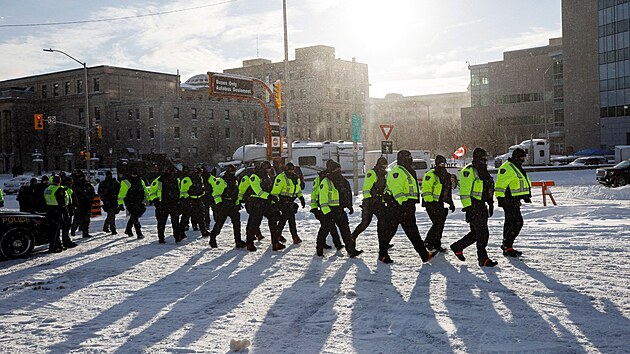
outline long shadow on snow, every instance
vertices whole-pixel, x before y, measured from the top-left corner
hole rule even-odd
[[[301,278],[294,282],[291,287],[285,289],[268,311],[252,342],[253,350],[264,353],[320,353],[329,336],[336,318],[336,314],[333,310],[336,298],[340,295],[340,287],[345,276],[353,264],[360,264],[361,260],[355,261],[351,260],[345,261],[333,275],[320,284],[324,272],[332,264],[315,255]]]
[[[200,274],[205,280],[197,283],[189,277],[185,286],[178,289],[177,302],[172,299],[167,299],[156,306],[156,314],[169,305],[170,309],[156,320],[149,326],[125,342],[116,352],[121,353],[128,353],[148,348],[162,340],[170,334],[185,327],[185,331],[179,342],[179,346],[187,347],[202,338],[217,320],[231,311],[246,299],[248,295],[279,269],[273,269],[273,264],[284,256],[287,252],[274,252],[268,249],[258,260],[246,268],[234,273],[243,257],[249,254],[246,250],[233,250],[227,253],[233,258],[227,266],[218,268],[227,262],[222,256],[202,265],[203,268],[212,267],[214,271]],[[141,301],[147,297],[140,294],[130,301]],[[146,294],[153,294],[156,289],[147,289]],[[155,284],[158,289],[169,285],[161,284]],[[168,278],[178,278],[180,274],[173,274]],[[144,321],[136,321],[139,325],[143,325]],[[170,282],[167,278],[159,283]],[[126,306],[122,306],[120,311],[124,312]],[[240,285],[234,287],[235,282]],[[146,320],[154,317],[150,315]]]
[[[590,296],[583,294],[569,286],[561,283],[538,270],[529,267],[526,263],[518,261],[513,261],[512,264],[532,277],[545,285],[562,303],[566,308],[569,314],[569,319],[592,344],[601,352],[610,352],[623,351],[627,349],[630,320],[619,310],[615,304],[608,300],[604,300],[606,312],[601,312],[593,306],[593,301]]]
[[[581,348],[571,347],[576,341],[575,337],[567,331],[557,335],[546,320],[511,289],[501,283],[496,274],[501,268],[482,268],[488,279],[484,279],[471,273],[466,265],[458,269],[447,261],[437,265],[446,279],[447,284],[445,304],[448,311],[447,317],[454,323],[456,337],[462,340],[462,347],[456,347],[451,349],[467,352],[482,352],[486,353],[511,351],[524,352],[575,353],[581,352]],[[545,342],[548,337],[553,340]]]

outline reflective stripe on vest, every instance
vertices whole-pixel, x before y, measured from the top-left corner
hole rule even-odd
[[[398,198],[403,197],[413,198],[417,198],[417,193],[415,193],[414,188],[414,182],[417,187],[417,182],[409,172],[404,168],[400,168],[399,170],[403,170],[405,174],[407,177],[407,181],[409,188],[408,194],[403,192],[394,195],[394,199],[398,200]]]

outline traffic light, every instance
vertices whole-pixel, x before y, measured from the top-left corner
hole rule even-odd
[[[43,114],[34,114],[34,129],[37,130],[44,130],[44,127]]]
[[[280,80],[276,80],[274,84],[273,82],[273,92],[275,97],[275,101],[278,108],[281,108],[282,104],[281,93],[281,82]]]
[[[98,124],[96,126],[96,130],[98,139],[102,139],[102,125]]]

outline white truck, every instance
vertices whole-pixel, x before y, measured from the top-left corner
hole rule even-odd
[[[354,154],[352,142],[338,141],[310,142],[312,141],[294,141],[292,144],[292,162],[300,167],[304,176],[314,175],[318,172],[324,170],[326,165],[326,161],[333,160],[339,163],[342,169],[342,173],[352,173],[354,168]],[[246,167],[261,161],[266,160],[266,151],[267,145],[263,143],[245,145],[237,148],[232,157],[232,161],[220,163],[219,165],[234,164],[240,167]],[[359,171],[363,171],[364,160],[362,143],[358,143],[358,165]],[[284,163],[288,162],[286,144],[283,147],[283,157]]]
[[[528,154],[524,165],[550,165],[550,153],[548,141],[545,139],[530,139],[521,142],[520,144],[510,146],[507,153],[500,155],[495,158],[495,167],[497,168],[501,166],[507,159],[511,157],[513,151],[517,148],[523,149]]]
[[[379,157],[383,156],[387,158],[389,164],[396,161],[397,157],[398,150],[393,150],[392,154],[382,155],[381,150],[371,150],[365,152],[365,167],[366,171],[374,167]],[[431,152],[428,150],[409,150],[411,154],[413,159],[423,159],[427,162],[430,167],[431,163]]]
[[[630,145],[618,145],[616,146],[615,147],[615,163],[619,163],[622,161],[630,159]]]

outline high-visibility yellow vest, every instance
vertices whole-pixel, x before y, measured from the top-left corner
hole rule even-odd
[[[528,195],[531,196],[531,182],[528,175],[524,175],[511,161],[507,161],[501,165],[499,169],[495,186],[495,196],[498,198],[504,198],[508,187],[509,187],[512,197]]]
[[[46,203],[47,206],[59,206],[59,204],[55,195],[57,191],[62,186],[54,185],[50,185],[45,189],[44,194],[44,196]]]
[[[319,184],[319,188],[318,195],[319,205],[323,214],[327,214],[331,211],[331,207],[340,206],[340,200],[339,191],[334,185],[332,181],[328,178],[324,178]]]
[[[118,196],[118,205],[120,205],[124,204],[124,200],[131,185],[131,182],[126,179],[121,182],[121,185]],[[140,181],[141,183],[145,198],[149,197],[147,190],[146,185],[142,179]]]
[[[294,198],[298,198],[302,196],[301,187],[299,181],[295,184],[292,179],[289,178],[285,172],[284,172],[275,177],[274,185],[272,189],[271,194],[285,197]]]
[[[315,209],[319,208],[319,189],[320,179],[319,175],[314,179],[313,184],[313,186],[311,194],[311,209]]]
[[[365,177],[363,187],[362,185],[363,198],[366,199],[372,198],[371,190],[376,182],[378,181],[378,175],[376,171],[377,170],[373,168],[368,171]]]
[[[419,200],[419,189],[417,180],[414,177],[407,169],[397,164],[387,175],[386,184],[386,189],[400,205],[407,200]]]
[[[425,202],[438,202],[440,198],[443,186],[439,177],[435,174],[435,170],[431,169],[425,174],[423,183],[422,184],[422,197]]]
[[[460,172],[460,197],[462,204],[464,208],[472,205],[472,201],[471,198],[473,198],[481,201],[483,193],[483,180],[480,179],[477,172],[473,167],[471,163],[466,166]]]
[[[261,180],[259,176],[255,174],[252,174],[249,178],[249,185],[252,189],[253,193],[251,197],[263,199],[268,199],[269,197],[269,193],[263,190],[261,184]]]

